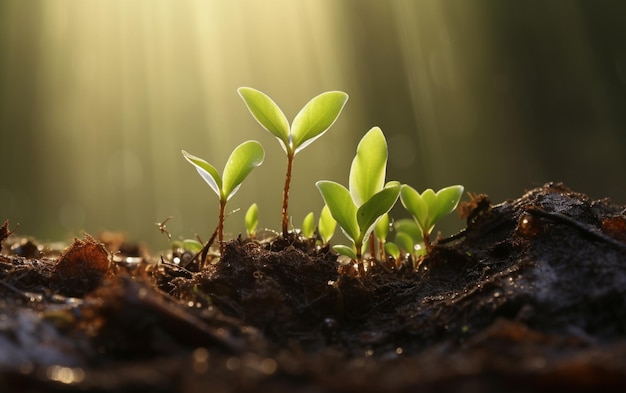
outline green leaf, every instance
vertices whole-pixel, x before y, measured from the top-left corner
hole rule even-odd
[[[427,213],[423,219],[423,229],[425,233],[429,234],[433,231],[435,221],[433,215],[437,208],[437,197],[435,193],[432,189],[426,189],[421,195],[421,199],[425,204],[427,208]]]
[[[310,213],[306,215],[303,221],[301,230],[302,234],[305,238],[312,238],[314,234],[315,228],[314,214],[311,211]]]
[[[183,242],[183,248],[188,251],[195,253],[199,252],[203,249],[203,245],[198,241],[193,239],[184,239]]]
[[[318,224],[318,230],[321,237],[324,243],[328,243],[333,236],[336,229],[337,221],[333,218],[327,205],[324,205],[321,212]]]
[[[351,247],[343,245],[335,245],[334,247],[333,245],[333,250],[337,252],[338,254],[346,256],[356,261],[357,257],[355,250]]]
[[[423,234],[420,227],[417,222],[413,219],[406,218],[404,219],[399,219],[394,222],[394,227],[395,231],[399,233],[403,233],[411,237],[413,243],[421,242],[423,239]]]
[[[290,134],[290,129],[288,120],[280,108],[270,97],[258,90],[247,87],[240,87],[238,90],[239,95],[241,96],[253,117],[268,131],[278,138],[285,152],[291,151]]]
[[[386,242],[384,246],[384,249],[387,254],[392,256],[395,260],[399,260],[400,256],[400,250],[398,246],[395,243],[391,242]]]
[[[464,187],[460,185],[455,185],[440,189],[436,194],[437,203],[431,215],[433,222],[434,223],[438,221],[443,217],[447,215],[455,210],[461,198],[463,193]]]
[[[349,184],[349,188],[353,199],[357,206],[361,205],[377,192],[383,188],[385,178],[387,159],[387,145],[386,140],[382,131],[379,127],[372,127],[363,137],[358,145],[356,155],[353,160],[350,171]]]
[[[221,198],[222,183],[222,179],[218,171],[214,167],[204,160],[188,153],[184,150],[182,150],[182,154],[183,154],[186,160],[196,167],[197,171],[200,175],[216,194]]]
[[[422,197],[415,189],[408,185],[404,184],[401,188],[400,198],[402,204],[405,208],[414,218],[419,224],[422,231],[427,233],[431,233],[427,231],[429,210],[427,202]]]
[[[321,94],[315,97],[306,104],[295,117],[291,126],[291,144],[295,154],[296,154],[322,135],[329,129],[339,116],[348,99],[348,94],[338,91],[329,91]]]
[[[367,200],[363,205],[358,208],[357,213],[357,220],[361,237],[357,239],[360,241],[367,239],[378,219],[392,209],[399,197],[401,186],[399,182],[392,182],[390,184]]]
[[[225,166],[223,176],[223,187],[221,195],[222,200],[228,200],[236,193],[244,179],[248,176],[251,171],[263,163],[265,155],[264,149],[258,141],[246,141],[235,148],[231,154]]]
[[[354,241],[359,238],[360,232],[357,220],[357,208],[353,201],[349,191],[343,186],[335,182],[329,181],[318,181],[316,185],[320,192],[325,203],[328,207],[332,216],[337,222],[343,230],[347,237]]]
[[[246,212],[244,220],[245,220],[245,225],[247,233],[249,237],[254,237],[258,223],[258,205],[255,203],[253,203]]]
[[[404,232],[397,232],[395,238],[395,243],[403,250],[408,253],[413,253],[414,251],[414,245],[416,244],[410,235]]]
[[[384,214],[377,222],[374,229],[374,232],[377,238],[382,241],[386,241],[389,232],[390,218],[388,214]]]

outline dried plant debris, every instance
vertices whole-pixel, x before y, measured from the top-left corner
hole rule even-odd
[[[84,240],[75,239],[72,245],[63,253],[54,267],[51,278],[52,281],[60,293],[67,296],[81,297],[98,287],[108,270],[110,265],[109,254],[103,244],[97,241],[87,234]]]
[[[482,194],[461,207],[469,225],[460,234],[436,243],[417,269],[407,268],[386,269],[373,264],[360,276],[353,266],[341,265],[331,250],[290,236],[264,242],[237,239],[226,242],[222,259],[194,272],[176,264],[165,255],[152,262],[142,260],[131,269],[116,261],[110,266],[108,250],[91,237],[76,241],[59,257],[26,258],[7,251],[0,255],[0,386],[3,391],[95,391],[104,392],[156,391],[269,392],[316,391],[368,392],[381,391],[461,392],[469,389],[483,392],[626,391],[626,255],[624,207],[574,192],[561,184],[547,184],[513,200],[494,205]]]

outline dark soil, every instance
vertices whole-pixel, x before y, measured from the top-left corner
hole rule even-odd
[[[86,237],[59,254],[12,234],[8,222],[0,230],[4,242],[0,256],[0,392],[45,392],[87,391],[104,392],[291,392],[295,391],[372,392],[483,392],[626,391],[626,210],[605,200],[594,201],[559,184],[548,184],[511,201],[492,206],[486,196],[479,196],[460,207],[468,228],[454,237],[440,240],[415,272],[411,267],[375,264],[362,277],[350,266],[339,266],[336,255],[305,240],[279,238],[262,242],[238,239],[228,242],[222,260],[200,268],[195,260],[184,267],[174,259],[189,260],[189,256],[167,255],[150,258],[140,249],[115,240]]]

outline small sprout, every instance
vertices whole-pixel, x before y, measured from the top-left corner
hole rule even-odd
[[[315,230],[315,224],[314,215],[311,211],[310,213],[306,215],[303,221],[302,226],[301,232],[304,237],[307,238],[313,238]]]
[[[386,242],[384,245],[384,249],[387,254],[393,257],[396,262],[397,263],[400,259],[400,255],[401,255],[399,247],[394,243],[392,242]]]
[[[328,244],[330,240],[334,235],[336,229],[337,221],[333,218],[327,205],[324,205],[321,212],[318,224],[318,231],[321,238],[324,244]]]
[[[287,237],[289,220],[288,211],[288,198],[293,162],[295,155],[324,134],[332,125],[336,121],[348,99],[348,95],[344,92],[336,91],[325,92],[315,97],[306,104],[295,117],[290,125],[286,117],[278,105],[267,95],[255,89],[247,87],[242,87],[237,90],[253,117],[268,131],[274,135],[287,155],[288,162],[283,196],[282,213],[282,227],[283,237]]]
[[[348,256],[358,262],[360,271],[364,271],[362,256],[365,241],[369,238],[378,220],[392,209],[399,196],[401,187],[399,182],[393,181],[383,186],[386,171],[387,153],[387,146],[385,138],[380,128],[374,127],[362,138],[357,148],[357,153],[352,164],[350,174],[350,190],[333,181],[318,181],[316,185],[331,213],[346,235],[353,243],[353,247],[341,245],[333,247],[338,253]]]
[[[202,159],[192,155],[183,150],[182,152],[186,160],[196,167],[198,173],[219,197],[219,214],[217,231],[220,248],[220,254],[223,254],[223,234],[224,214],[226,203],[239,189],[243,181],[253,169],[261,165],[264,160],[265,153],[260,143],[256,141],[248,141],[241,144],[234,149],[227,161],[222,175],[211,165]]]
[[[189,251],[193,253],[199,253],[203,248],[203,246],[201,242],[197,240],[193,239],[184,239],[182,243],[182,246],[184,250]]]
[[[376,224],[374,228],[374,233],[378,240],[379,256],[380,260],[386,260],[385,249],[385,245],[389,231],[390,222],[390,218],[388,213],[383,215]],[[373,249],[371,252],[373,253]]]
[[[395,238],[395,242],[399,248],[411,256],[413,261],[414,269],[419,265],[420,258],[426,254],[426,249],[423,243],[423,236],[420,228],[414,219],[399,219],[394,224],[394,228],[396,232]]]
[[[407,211],[411,214],[418,225],[421,232],[424,244],[427,252],[431,249],[431,245],[429,237],[436,223],[443,217],[455,210],[463,193],[463,186],[459,185],[451,186],[443,188],[436,193],[431,189],[425,190],[421,195],[413,188],[407,185],[402,185],[400,198],[403,205]]]
[[[256,229],[258,225],[258,205],[255,203],[253,203],[246,212],[245,217],[245,225],[248,237],[252,239],[256,236]]]

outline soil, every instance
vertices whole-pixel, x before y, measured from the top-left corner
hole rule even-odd
[[[258,241],[240,238],[227,242],[223,257],[201,266],[188,255],[176,252],[150,257],[146,251],[113,236],[79,239],[60,253],[17,235],[8,223],[0,228],[0,391],[41,392],[267,392],[383,392],[547,392],[626,391],[626,208],[574,192],[561,184],[547,184],[513,200],[494,205],[482,194],[459,207],[468,227],[457,235],[438,241],[416,270],[409,264],[373,263],[363,276],[350,265],[341,265],[333,251],[294,236]]]

